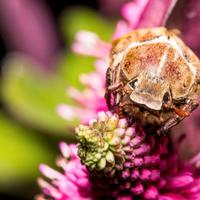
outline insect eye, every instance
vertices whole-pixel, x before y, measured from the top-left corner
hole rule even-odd
[[[132,81],[128,84],[134,89],[135,88],[137,83],[138,79],[136,79]]]
[[[170,98],[169,92],[166,92],[163,97],[163,101],[166,102],[167,102],[171,99]]]

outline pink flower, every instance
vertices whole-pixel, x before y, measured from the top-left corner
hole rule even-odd
[[[62,168],[62,173],[41,164],[40,170],[49,180],[39,179],[38,183],[42,187],[43,194],[37,197],[38,200],[51,198],[55,200],[86,199],[106,199],[129,200],[133,199],[156,200],[200,200],[200,194],[199,155],[189,162],[183,162],[178,158],[177,149],[177,143],[173,144],[169,136],[148,134],[138,125],[128,126],[126,119],[119,119],[118,115],[107,111],[107,107],[104,99],[105,79],[105,73],[110,45],[102,41],[94,34],[86,32],[79,32],[76,38],[76,41],[72,48],[76,52],[97,57],[96,70],[94,73],[86,74],[80,76],[80,81],[86,86],[85,90],[81,92],[74,88],[68,88],[69,95],[78,103],[77,107],[66,105],[60,105],[58,108],[59,113],[66,119],[79,118],[84,125],[80,125],[76,130],[77,138],[79,141],[78,146],[61,143],[62,157],[58,159],[57,165]],[[154,0],[148,0],[138,1],[136,0],[125,5],[122,10],[122,14],[125,19],[119,22],[115,33],[113,37],[115,38],[133,29],[140,27],[162,26],[176,2],[171,0],[162,1]],[[159,13],[155,11],[160,10],[162,11]],[[154,11],[158,15],[153,15]]]
[[[73,87],[69,87],[67,91],[68,95],[79,105],[75,106],[70,105],[62,104],[58,106],[57,110],[60,116],[67,120],[79,119],[81,122],[86,123],[93,117],[95,117],[98,111],[102,110],[104,111],[108,110],[104,97],[105,89],[105,78],[106,70],[108,66],[108,60],[109,52],[111,45],[103,41],[94,33],[89,32],[85,31],[79,31],[76,36],[75,42],[72,46],[73,51],[79,54],[92,56],[98,59],[95,64],[96,71],[92,73],[80,75],[80,81],[85,87],[85,91],[80,91]],[[138,0],[125,4],[122,8],[122,14],[125,19],[118,22],[113,38],[118,37],[136,28],[140,27],[144,27],[159,26],[164,24],[172,9],[176,2],[176,0],[157,1],[155,0]],[[161,11],[159,10],[159,16],[157,15],[149,20],[152,13],[155,9],[161,9]]]
[[[91,199],[91,185],[89,181],[89,175],[85,167],[81,164],[76,152],[77,150],[76,145],[68,145],[62,142],[61,144],[60,142],[60,148],[62,153],[62,157],[58,158],[57,162],[56,162],[58,166],[62,168],[63,172],[59,172],[51,168],[44,164],[40,165],[40,169],[43,174],[49,179],[53,181],[52,182],[51,184],[46,181],[45,180],[40,178],[38,179],[38,183],[42,189],[44,194],[47,196],[51,197],[56,200],[61,200],[84,199]],[[40,195],[36,198],[39,200],[46,199],[43,195]]]
[[[120,20],[117,25],[116,31],[114,35],[114,38],[120,37],[122,35],[135,29],[140,28],[148,28],[155,27],[164,26],[169,16],[177,1],[178,0],[165,0],[161,1],[155,0],[134,0],[122,6],[122,16],[123,16],[125,20]]]
[[[88,74],[81,74],[80,77],[80,82],[84,85],[86,89],[84,91],[80,91],[73,87],[69,87],[67,90],[68,95],[80,106],[74,106],[63,104],[59,105],[57,109],[58,113],[65,119],[67,120],[80,119],[81,122],[86,123],[90,118],[95,117],[97,112],[101,110],[107,110],[107,106],[104,97],[105,83],[104,79],[105,79],[106,68],[106,64],[104,60],[97,60],[95,64],[96,71]]]
[[[117,115],[109,112],[99,112],[97,119],[92,119],[88,126],[82,125],[78,127],[76,131],[79,140],[78,149],[78,153],[80,161],[77,155],[77,146],[61,143],[60,147],[63,156],[57,160],[57,165],[62,168],[63,172],[59,172],[52,169],[45,165],[40,165],[40,170],[46,177],[50,179],[51,184],[40,178],[38,182],[43,191],[44,195],[39,195],[37,199],[47,199],[49,196],[56,200],[81,199],[129,199],[137,198],[147,200],[191,200],[200,199],[200,178],[196,175],[192,165],[188,163],[187,165],[179,161],[176,154],[168,143],[168,138],[165,136],[154,137],[156,136],[147,134],[143,131],[141,127],[137,126],[128,127],[126,119],[119,119]]]

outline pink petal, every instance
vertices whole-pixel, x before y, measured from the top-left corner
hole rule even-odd
[[[132,189],[131,187],[131,193],[132,191],[133,195],[138,195],[144,192],[144,189],[142,184],[138,183],[139,184],[135,184],[135,187],[134,185]]]
[[[67,105],[63,104],[62,104],[58,106],[57,109],[58,114],[65,119],[68,120],[80,119],[81,121],[81,122],[85,123],[89,121],[91,118],[95,117],[95,113],[97,112],[88,109],[80,108]]]
[[[99,76],[100,77],[101,77],[102,82],[105,82],[105,77],[106,71],[108,67],[108,65],[106,61],[102,59],[97,59],[99,60],[96,60],[95,64],[96,72]]]
[[[176,194],[169,194],[171,193],[164,195],[160,195],[158,199],[159,200],[188,200]]]
[[[147,5],[149,2],[149,0],[137,0],[133,1],[124,5],[122,8],[122,13],[123,17],[127,20],[132,28],[137,27],[140,21],[142,15],[145,11],[145,9]]]
[[[145,181],[149,180],[151,175],[151,171],[147,169],[143,169],[141,172],[140,179],[141,177],[141,180]]]
[[[92,90],[89,88],[85,89],[87,90],[82,91],[82,92],[73,87],[69,87],[67,91],[69,96],[75,100],[76,102],[80,104],[80,106],[81,106],[92,109],[96,107],[100,102],[98,102],[99,100],[99,96],[100,94],[96,93],[99,92],[97,88],[94,88],[94,90]],[[102,92],[101,94],[102,99],[104,94],[104,93],[105,92],[101,91]],[[93,76],[92,78],[94,78]]]
[[[90,186],[90,184],[88,178],[82,178],[77,180],[77,184],[81,187],[86,188]]]
[[[152,186],[148,187],[146,191],[145,190],[144,195],[145,199],[157,199],[158,197],[158,192],[157,188],[153,187],[155,186]]]
[[[104,93],[104,84],[105,86],[104,82],[99,75],[100,74],[95,73],[91,73],[89,74],[81,74],[80,77],[80,82],[87,86],[88,86],[93,89],[97,90],[102,89]]]
[[[136,0],[131,3],[126,4],[123,8],[122,10],[122,14],[129,23],[132,29],[139,28],[144,28],[162,26],[164,25],[170,14],[177,1],[178,0]]]
[[[188,195],[193,194],[200,194],[200,179],[198,178],[196,178],[191,184],[184,188],[184,191],[183,189],[182,193],[187,195],[188,193]]]
[[[72,50],[77,53],[79,54],[92,56],[105,59],[107,56],[109,52],[110,46],[110,44],[103,41],[94,33],[86,31],[79,31],[76,36],[76,41],[72,46]]]
[[[63,156],[67,158],[69,158],[71,155],[71,150],[69,146],[70,145],[68,145],[64,142],[60,142],[59,146]]]
[[[42,179],[40,177],[38,180],[38,184],[43,190],[45,194],[50,195],[56,199],[60,199],[62,195],[59,190],[58,190],[50,184]]]
[[[131,29],[127,22],[123,21],[125,20],[121,20],[117,23],[115,32],[113,36],[113,39],[116,39],[127,33],[131,31]]]
[[[177,176],[171,177],[171,178],[167,180],[167,185],[164,187],[171,189],[179,188],[184,187],[188,185],[194,181],[194,178],[190,175],[180,175],[182,176]]]
[[[78,117],[79,117],[80,110],[76,107],[70,106],[63,104],[62,104],[58,106],[57,109],[58,114],[62,117],[67,120],[73,120]]]
[[[47,177],[51,179],[62,179],[65,177],[63,175],[55,170],[44,164],[41,164],[39,167],[40,171]]]
[[[130,195],[125,195],[127,196],[122,196],[117,198],[117,200],[132,200],[132,196]]]

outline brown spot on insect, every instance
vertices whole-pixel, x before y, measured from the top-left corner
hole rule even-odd
[[[173,126],[189,115],[198,106],[197,99],[200,93],[200,61],[196,56],[177,36],[178,31],[175,30],[171,31],[161,27],[162,28],[144,29],[140,29],[129,33],[113,41],[109,59],[109,67],[107,71],[106,82],[107,82],[106,93],[106,98],[110,109],[121,112],[119,114],[128,118],[130,122],[138,121],[145,127],[154,127],[158,133],[166,132]]]

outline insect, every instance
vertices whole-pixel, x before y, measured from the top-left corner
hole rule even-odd
[[[158,28],[146,29],[139,29],[129,33],[113,41],[109,59],[109,66],[106,75],[106,92],[105,96],[109,107],[112,110],[116,110],[120,115],[128,118],[130,122],[138,121],[149,130],[149,127],[155,127],[158,133],[165,132],[189,115],[198,105],[197,97],[200,93],[200,62],[196,55],[187,47],[181,39],[179,39],[177,30],[168,30],[163,27]]]

